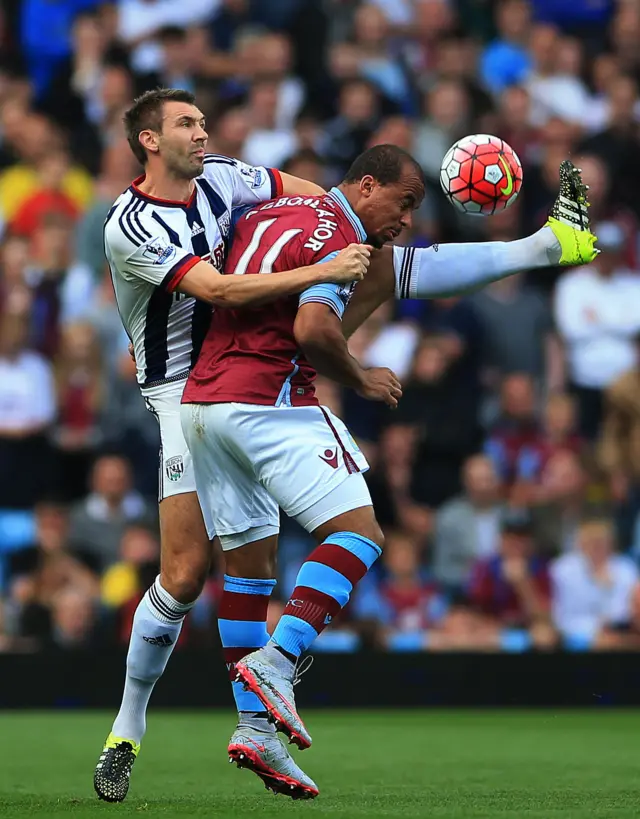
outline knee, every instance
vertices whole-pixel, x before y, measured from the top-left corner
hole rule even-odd
[[[366,537],[377,545],[382,550],[385,544],[385,536],[377,520],[374,520],[368,531],[361,533]]]
[[[160,581],[164,589],[178,602],[185,604],[194,602],[202,592],[208,572],[208,566],[176,566],[162,567]]]
[[[228,576],[235,577],[257,579],[271,579],[276,576],[277,562],[275,552],[265,551],[257,552],[246,547],[235,549],[224,552],[225,572]]]

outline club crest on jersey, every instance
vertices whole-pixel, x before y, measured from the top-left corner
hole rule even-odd
[[[179,455],[174,457],[167,459],[165,463],[165,467],[167,478],[171,481],[175,482],[181,479],[184,473],[184,464],[182,456]]]
[[[145,244],[142,254],[145,258],[152,260],[153,264],[161,265],[171,260],[176,255],[176,247],[167,245],[165,241],[160,238],[156,238]]]
[[[263,181],[263,172],[259,169],[251,167],[245,167],[241,169],[241,174],[247,177],[247,183],[251,185],[252,188],[256,188],[260,187]]]

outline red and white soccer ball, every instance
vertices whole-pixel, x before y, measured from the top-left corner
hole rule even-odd
[[[503,140],[494,136],[483,134],[476,134],[462,139],[455,143],[447,153],[442,161],[440,178],[442,188],[453,205],[459,210],[472,215],[490,215],[503,211],[515,201],[521,189],[523,177],[522,167],[516,152]]]

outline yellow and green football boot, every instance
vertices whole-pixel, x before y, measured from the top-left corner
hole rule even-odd
[[[546,226],[550,227],[559,242],[561,250],[561,257],[558,263],[562,266],[574,266],[588,264],[596,258],[599,252],[595,245],[597,238],[591,231],[588,209],[589,205],[587,193],[588,189],[581,177],[580,169],[576,168],[570,160],[564,160],[560,166],[560,189],[558,197],[551,210]]]

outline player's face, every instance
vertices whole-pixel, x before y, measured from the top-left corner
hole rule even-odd
[[[208,135],[205,129],[205,119],[201,111],[196,107],[185,103],[169,102],[164,105],[162,131],[157,136],[157,141],[159,153],[163,158],[167,168],[172,174],[179,178],[193,179],[202,173],[206,146]]]
[[[398,182],[382,185],[369,177],[365,177],[359,182],[362,196],[358,214],[368,234],[368,240],[374,247],[382,247],[385,243],[395,240],[403,230],[411,227],[413,211],[421,204],[425,192],[423,182],[413,167],[409,165]]]

